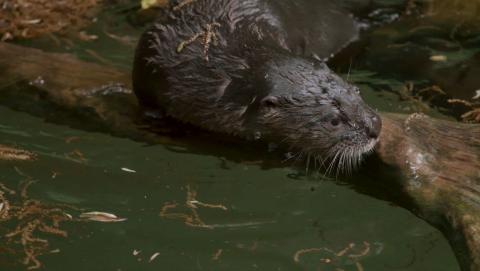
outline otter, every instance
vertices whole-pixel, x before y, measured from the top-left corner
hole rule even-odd
[[[357,32],[354,19],[325,0],[316,1],[319,9],[312,10],[309,5],[300,1],[267,0],[185,0],[173,3],[173,7],[166,16],[162,16],[141,36],[136,50],[133,71],[133,89],[139,102],[146,111],[154,110],[180,121],[209,130],[255,140],[261,139],[286,145],[302,157],[312,158],[323,163],[328,160],[343,170],[350,170],[357,166],[364,154],[372,151],[377,142],[381,128],[381,120],[378,114],[363,102],[357,87],[347,82],[330,70],[324,60],[352,40]],[[332,30],[333,24],[348,34],[339,34]],[[318,23],[310,18],[317,18]]]

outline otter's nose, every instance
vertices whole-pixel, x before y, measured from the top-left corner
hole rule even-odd
[[[370,122],[367,126],[366,124],[366,132],[368,136],[368,137],[373,138],[378,138],[378,137],[380,133],[382,124],[381,121],[380,117],[376,115],[370,117]]]

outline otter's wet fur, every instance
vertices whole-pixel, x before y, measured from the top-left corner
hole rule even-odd
[[[354,21],[324,0],[319,1],[324,18],[317,16],[322,27],[307,28],[308,21],[291,28],[286,20],[312,13],[308,6],[299,4],[295,1],[275,0],[197,0],[178,9],[173,9],[166,18],[162,18],[143,34],[137,48],[133,73],[134,90],[141,104],[148,110],[160,110],[165,114],[178,120],[216,132],[229,134],[255,140],[260,139],[289,146],[296,156],[314,159],[322,164],[329,159],[328,171],[336,164],[340,170],[350,170],[360,163],[362,155],[372,150],[377,140],[381,127],[380,117],[361,100],[358,88],[348,83],[331,71],[318,55],[326,56],[333,53],[352,39],[356,32]],[[347,35],[336,35],[331,30],[333,23],[351,33]],[[318,53],[315,57],[310,54],[314,51]],[[326,39],[331,37],[330,44]]]

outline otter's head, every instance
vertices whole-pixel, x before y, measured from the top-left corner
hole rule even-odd
[[[377,142],[381,127],[381,120],[378,114],[363,102],[358,88],[348,83],[334,73],[322,61],[293,58],[269,63],[266,73],[264,73],[267,92],[258,103],[258,110],[257,121],[264,132],[286,144],[293,147],[294,155],[303,156],[309,160],[313,159],[326,167],[328,172],[336,165],[338,171],[349,171],[360,163],[362,156],[372,150]]]

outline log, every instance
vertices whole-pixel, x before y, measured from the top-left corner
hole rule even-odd
[[[431,118],[421,114],[406,115],[382,113],[383,127],[379,143],[374,154],[360,172],[374,176],[375,182],[381,192],[373,195],[384,198],[387,193],[390,200],[408,209],[442,231],[450,242],[456,254],[462,269],[466,271],[480,271],[480,125],[466,124]],[[65,116],[82,119],[81,129],[89,129],[88,123],[95,123],[89,128],[150,143],[163,143],[182,144],[178,140],[165,136],[159,136],[156,130],[145,129],[145,120],[140,117],[138,106],[130,90],[129,73],[100,65],[81,61],[68,55],[49,53],[0,42],[0,104],[62,123],[72,125]],[[57,109],[63,116],[62,120],[51,119],[51,108]],[[44,106],[49,106],[49,114],[42,110]],[[367,184],[354,183],[359,189]],[[30,106],[36,102],[37,108]]]
[[[410,198],[412,205],[409,209],[417,215],[438,228],[444,233],[453,247],[462,269],[474,271],[480,270],[480,125],[465,124],[430,118],[421,114],[413,114],[409,116],[390,114],[382,114],[384,125],[379,144],[376,151],[382,162],[399,171],[401,177],[397,180],[400,191]]]
[[[43,117],[48,121],[66,125],[80,129],[109,133],[116,136],[127,137],[152,143],[167,143],[171,140],[166,137],[160,137],[152,131],[143,129],[136,100],[131,90],[130,75],[129,71],[121,71],[97,64],[84,62],[68,54],[52,53],[46,53],[40,50],[18,46],[0,41],[0,104],[21,111]]]

